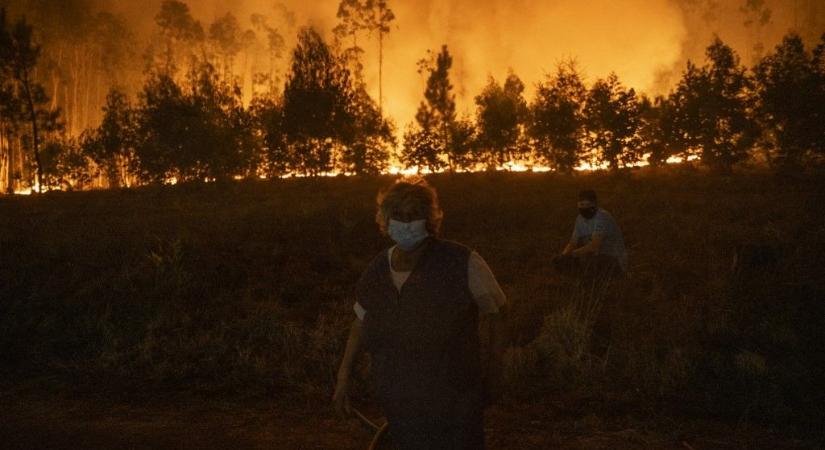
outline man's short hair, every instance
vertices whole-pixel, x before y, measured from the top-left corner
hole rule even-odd
[[[580,191],[578,196],[578,200],[583,201],[589,201],[593,203],[597,203],[597,196],[595,191],[591,189],[586,189],[588,190],[582,190]]]

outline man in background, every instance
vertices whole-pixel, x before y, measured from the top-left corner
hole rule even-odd
[[[584,190],[579,193],[577,205],[579,213],[576,218],[572,235],[561,255],[554,258],[553,262],[554,266],[559,272],[582,276],[593,276],[599,278],[609,278],[613,276],[626,274],[627,270],[627,258],[622,234],[618,225],[610,213],[598,206],[596,193],[592,190]]]

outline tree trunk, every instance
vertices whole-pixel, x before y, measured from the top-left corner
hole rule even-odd
[[[79,82],[81,69],[80,68],[80,60],[79,49],[75,48],[73,85],[72,104],[72,125],[70,131],[73,135],[79,127],[80,110],[79,93]]]
[[[36,175],[37,191],[42,192],[44,187],[42,179],[42,165],[39,150],[39,141],[37,117],[30,85],[29,75],[27,71],[23,71],[22,81],[24,92],[29,109],[29,114],[32,127],[32,140],[36,169]]]
[[[379,30],[379,113],[383,118],[383,31]]]
[[[83,120],[82,125],[79,131],[89,128],[90,118],[89,109],[90,111],[91,89],[90,85],[92,68],[90,62],[92,52],[84,52],[84,91],[83,114]]]
[[[250,90],[247,90],[247,84],[249,65],[249,52],[247,47],[244,51],[244,56],[243,63],[241,71],[241,78],[240,82],[241,90],[241,100],[244,105],[248,105],[248,102],[244,100],[248,97],[251,99]]]
[[[0,186],[4,185],[8,187],[8,180],[7,176],[9,172],[8,167],[10,163],[9,152],[8,147],[3,145],[4,141],[8,141],[5,132],[6,128],[1,116],[0,116],[0,152],[2,152],[2,160],[0,160]]]
[[[98,125],[104,100],[101,96],[102,92],[101,93],[102,75],[102,70],[98,69],[99,70],[95,70],[95,74],[94,91],[93,101],[94,109],[93,107],[94,115],[92,119],[96,125]],[[97,56],[101,56],[100,54]]]
[[[6,192],[9,194],[14,194],[14,187],[13,183],[14,179],[13,177],[14,173],[13,170],[14,162],[14,158],[13,147],[11,139],[7,139],[7,153],[8,157],[7,166],[7,185]]]
[[[54,69],[56,70],[52,70],[52,101],[51,108],[52,110],[56,109],[58,105],[59,95],[59,83],[60,79],[58,70]],[[56,65],[58,68],[62,66],[63,46],[61,45],[58,52],[57,63]]]

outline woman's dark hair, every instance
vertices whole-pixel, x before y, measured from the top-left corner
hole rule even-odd
[[[421,210],[422,214],[425,218],[428,231],[434,236],[438,235],[443,217],[443,213],[440,207],[436,190],[422,178],[418,176],[412,176],[399,179],[379,191],[376,201],[377,205],[376,221],[382,233],[386,234],[389,220],[400,207],[404,204],[412,203]]]

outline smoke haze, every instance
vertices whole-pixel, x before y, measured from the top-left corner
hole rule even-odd
[[[770,51],[787,31],[796,29],[811,43],[825,28],[825,6],[815,0],[766,0],[761,8],[769,10],[769,20],[762,25],[746,27],[745,0],[595,0],[584,2],[580,0],[389,0],[389,6],[397,16],[385,41],[384,56],[384,109],[401,128],[411,122],[423,92],[424,78],[416,72],[416,61],[426,56],[426,49],[436,50],[446,43],[455,58],[451,74],[460,113],[473,114],[473,100],[491,75],[501,82],[510,68],[526,83],[528,101],[535,87],[562,59],[575,58],[589,82],[614,70],[625,84],[650,94],[665,93],[678,79],[687,59],[702,61],[704,49],[715,33],[738,51],[743,63],[750,65],[757,55],[752,51],[756,42],[762,42],[766,51]],[[230,10],[246,28],[253,13],[267,15],[282,32],[289,48],[294,45],[296,28],[310,23],[330,39],[339,0],[298,1],[238,0],[230,3],[216,0],[188,0],[193,15],[206,26]],[[97,7],[126,16],[138,36],[149,36],[161,2],[98,0]],[[378,98],[378,39],[363,37],[360,43],[365,49],[365,78],[374,98]],[[282,14],[286,9],[295,14],[295,24],[290,27]],[[16,6],[17,11],[26,1],[4,1]]]

